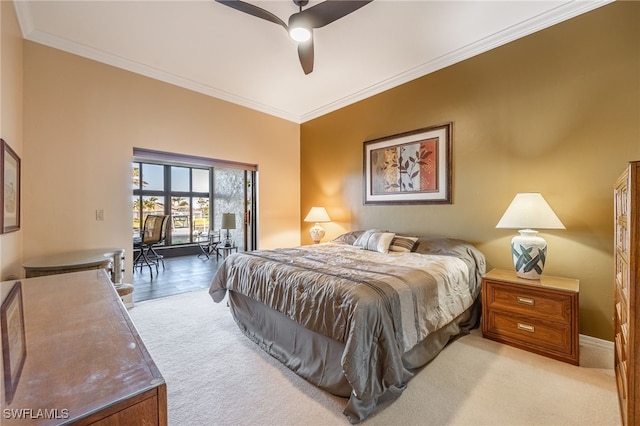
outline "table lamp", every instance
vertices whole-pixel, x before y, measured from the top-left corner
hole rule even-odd
[[[303,222],[314,222],[315,224],[310,230],[310,235],[314,243],[314,244],[318,244],[325,234],[325,230],[318,223],[325,222],[330,222],[331,220],[325,208],[323,207],[312,207],[311,209],[305,218]]]
[[[230,229],[236,229],[236,219],[234,213],[222,213],[222,219],[221,228],[226,230],[226,233],[224,243],[224,247],[232,247],[232,240],[230,234]]]
[[[498,228],[519,229],[520,235],[514,236],[511,242],[511,250],[515,268],[519,277],[527,279],[540,279],[547,256],[547,245],[545,240],[537,235],[538,231],[531,229],[565,229],[565,227],[540,193],[518,193],[509,206],[496,226]]]

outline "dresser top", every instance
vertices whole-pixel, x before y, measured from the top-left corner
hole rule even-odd
[[[526,279],[518,277],[515,270],[493,269],[484,276],[484,278],[519,284],[541,288],[549,288],[575,292],[579,292],[579,280],[577,279],[551,276],[543,274],[539,280]]]

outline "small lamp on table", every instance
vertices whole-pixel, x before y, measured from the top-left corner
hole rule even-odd
[[[318,224],[325,222],[330,222],[331,220],[325,208],[323,207],[312,207],[307,215],[304,220],[304,222],[312,222],[316,224],[310,229],[310,235],[314,243],[314,244],[318,244],[325,235],[325,230]]]
[[[221,228],[226,230],[224,242],[224,247],[230,247],[233,245],[230,233],[230,229],[236,229],[236,219],[234,213],[222,213],[222,219]]]
[[[544,229],[566,229],[563,224],[540,193],[517,193],[495,228],[502,228],[519,229],[520,235],[514,236],[511,242],[511,248],[514,265],[519,277],[527,279],[540,279],[547,256],[547,245],[545,240],[537,235],[538,231],[531,228]]]

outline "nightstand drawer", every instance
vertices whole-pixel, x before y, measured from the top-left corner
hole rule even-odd
[[[571,295],[564,293],[554,293],[547,290],[541,291],[524,286],[520,286],[511,284],[503,284],[498,282],[487,280],[485,288],[488,306],[487,307],[492,310],[500,310],[557,321],[565,323],[569,323],[571,319]]]
[[[487,335],[504,340],[512,339],[516,342],[522,345],[530,345],[537,349],[544,349],[565,354],[572,354],[572,333],[569,323],[564,324],[541,321],[530,317],[524,317],[507,313],[489,311],[487,321]]]

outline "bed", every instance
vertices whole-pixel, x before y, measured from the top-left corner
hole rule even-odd
[[[367,230],[347,233],[328,243],[297,247],[236,253],[226,258],[213,278],[209,292],[215,303],[227,298],[233,317],[243,333],[263,349],[306,380],[333,394],[348,398],[344,413],[351,423],[358,423],[374,413],[380,404],[398,397],[406,387],[415,370],[432,360],[450,340],[478,326],[480,314],[479,300],[480,284],[486,268],[483,254],[466,241],[437,237],[413,237],[380,230]]]

